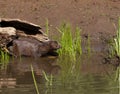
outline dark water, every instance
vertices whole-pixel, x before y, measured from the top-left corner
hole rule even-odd
[[[0,94],[36,94],[36,90],[34,84],[30,66],[32,65],[37,83],[39,91],[40,94],[119,94],[119,81],[115,81],[116,73],[115,67],[111,65],[107,64],[102,64],[100,54],[94,53],[89,57],[85,55],[82,57],[77,59],[77,64],[73,63],[73,66],[71,63],[70,58],[65,58],[63,57],[62,59],[58,58],[50,57],[43,57],[39,59],[25,58],[11,59],[7,66],[7,68],[3,69],[1,69],[0,74]],[[52,84],[51,86],[49,81],[48,83],[45,79],[45,75],[43,75],[43,71],[45,72],[48,78],[48,79],[52,79]]]

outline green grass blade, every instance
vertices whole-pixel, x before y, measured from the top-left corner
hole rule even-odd
[[[44,76],[46,81],[49,82],[50,81],[47,76],[45,72],[43,70],[42,72]]]
[[[31,66],[31,70],[34,83],[36,90],[37,94],[41,94],[39,92],[37,83],[35,77],[32,65]]]

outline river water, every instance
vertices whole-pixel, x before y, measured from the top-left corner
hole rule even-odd
[[[7,64],[5,68],[1,68],[0,75],[0,94],[37,94],[33,79],[32,73],[31,70],[31,66],[32,66],[37,84],[38,90],[39,90],[39,94],[119,94],[119,81],[115,79],[118,78],[116,74],[116,67],[110,64],[102,64],[101,61],[101,54],[95,53],[94,53],[90,55],[92,56],[88,56],[85,54],[76,60],[76,63],[72,63],[70,62],[74,62],[69,59],[71,58],[61,57],[63,58],[50,56],[48,57],[42,57],[38,59],[24,57],[16,59],[11,59],[9,63]],[[48,80],[45,78],[47,76]]]

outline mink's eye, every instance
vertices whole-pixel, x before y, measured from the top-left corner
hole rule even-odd
[[[48,38],[44,38],[45,41],[49,41],[49,39]]]

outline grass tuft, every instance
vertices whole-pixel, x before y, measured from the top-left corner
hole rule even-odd
[[[75,34],[74,38],[73,38],[71,25],[68,23],[63,23],[59,29],[57,27],[58,30],[61,34],[60,42],[62,46],[62,47],[59,52],[61,56],[62,55],[66,55],[72,57],[74,61],[76,59],[76,55],[78,52],[81,56],[82,52],[81,43],[81,34],[80,36],[81,29],[77,27],[76,26]]]
[[[4,51],[0,50],[0,64],[2,69],[5,68],[6,68],[6,67],[9,62],[10,57],[9,56],[7,52],[2,52]]]

